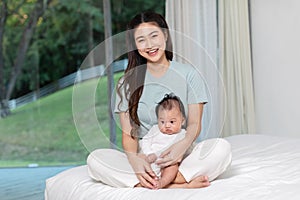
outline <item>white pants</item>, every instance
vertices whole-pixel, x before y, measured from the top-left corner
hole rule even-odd
[[[179,165],[179,170],[187,182],[189,182],[196,177],[202,175],[208,176],[210,182],[212,181],[225,171],[231,163],[231,146],[225,139],[217,138],[202,141],[195,146],[193,150]],[[116,187],[134,187],[139,182],[129,162],[125,153],[112,149],[99,149],[92,152],[87,158],[88,172],[91,178],[97,181],[100,181],[108,185]]]

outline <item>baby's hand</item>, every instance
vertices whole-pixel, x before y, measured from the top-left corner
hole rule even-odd
[[[148,154],[147,157],[147,161],[150,163],[154,163],[155,162],[157,158],[156,154],[152,153],[150,154]]]

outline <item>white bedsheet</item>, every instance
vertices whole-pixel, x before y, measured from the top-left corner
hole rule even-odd
[[[92,180],[88,176],[86,166],[81,166],[69,169],[51,178],[46,180],[45,200],[77,200],[81,199],[92,200],[163,200],[167,199],[182,200],[198,200],[200,199],[211,200],[289,200],[300,199],[300,139],[285,138],[262,135],[238,135],[226,138],[232,145],[233,160],[230,168],[224,173],[207,188],[195,189],[170,189],[152,190],[141,188],[114,188]]]

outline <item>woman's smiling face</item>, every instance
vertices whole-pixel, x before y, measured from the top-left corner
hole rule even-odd
[[[140,55],[147,59],[148,62],[157,63],[161,62],[166,59],[165,53],[167,36],[166,35],[161,29],[161,28],[156,25],[153,23],[141,23],[135,30],[134,36],[137,49]]]

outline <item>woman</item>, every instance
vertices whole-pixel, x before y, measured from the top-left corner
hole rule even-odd
[[[199,188],[208,186],[212,180],[225,171],[231,161],[231,152],[229,143],[222,139],[212,139],[203,141],[195,146],[192,152],[185,157],[186,152],[200,134],[203,108],[207,100],[205,86],[201,77],[192,66],[171,61],[173,57],[172,48],[172,43],[167,23],[161,15],[151,12],[144,12],[134,17],[129,23],[127,29],[128,61],[128,65],[124,77],[120,80],[117,91],[118,91],[115,112],[119,113],[122,132],[122,143],[125,154],[116,150],[104,149],[100,149],[95,151],[90,154],[87,160],[89,174],[94,179],[115,187],[131,187],[140,186],[152,189],[157,189],[158,179],[146,160],[146,156],[139,152],[139,141],[156,122],[155,107],[157,102],[166,94],[172,92],[181,99],[185,107],[187,119],[186,134],[185,138],[174,144],[161,154],[161,158],[156,163],[162,167],[173,165],[179,163],[179,170],[175,179],[167,188]],[[184,180],[184,183],[178,181],[176,180]]]

